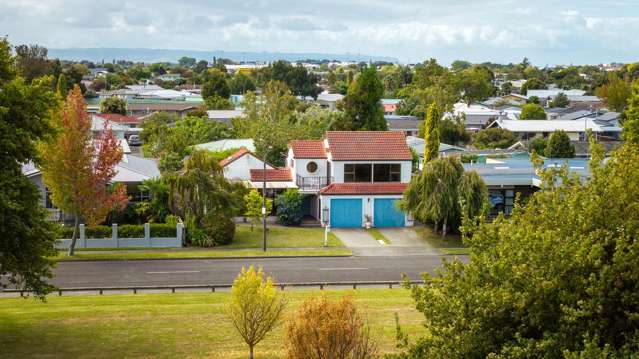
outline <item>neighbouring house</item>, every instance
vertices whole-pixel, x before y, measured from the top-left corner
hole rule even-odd
[[[498,155],[498,159],[489,156],[480,156],[478,160],[471,163],[463,163],[465,171],[474,171],[482,177],[488,189],[489,195],[490,215],[494,216],[502,212],[506,215],[510,215],[515,205],[515,199],[518,195],[522,201],[538,190],[541,185],[541,180],[534,168],[529,153],[522,152],[504,156]],[[543,168],[559,167],[565,164],[570,172],[582,178],[589,178],[590,174],[588,166],[588,159],[581,158],[567,159],[561,159],[545,158]]]
[[[255,148],[253,139],[224,139],[222,140],[214,141],[206,143],[195,145],[194,148],[201,150],[207,150],[213,152],[218,152],[233,149],[239,149],[243,147],[247,149],[252,152],[254,152]]]
[[[150,194],[140,190],[139,185],[146,180],[160,177],[160,172],[156,163],[154,160],[139,157],[125,154],[120,162],[115,168],[116,174],[110,183],[121,183],[125,185],[127,189],[127,193],[131,202],[138,202],[150,199]],[[48,220],[52,221],[69,222],[73,221],[73,216],[66,215],[53,205],[50,194],[43,181],[42,176],[42,172],[32,163],[28,163],[22,166],[22,173],[33,183],[38,187],[41,193],[41,205],[49,212]]]
[[[187,101],[167,101],[163,102],[129,102],[127,105],[127,113],[131,116],[143,116],[151,114],[155,112],[165,112],[177,115],[178,117],[183,118],[191,111],[197,109],[200,104],[198,103],[191,103]]]
[[[401,99],[382,99],[381,101],[383,109],[385,115],[394,115],[400,102],[401,102]]]
[[[418,118],[419,117],[407,115],[385,115],[384,118],[386,120],[389,130],[394,131],[399,131],[403,132],[407,136],[417,136],[419,132],[419,124],[423,121]]]
[[[406,141],[407,145],[417,153],[420,158],[420,167],[422,163],[424,156],[425,139],[413,136],[407,136]],[[445,157],[453,155],[458,155],[468,151],[464,148],[444,143],[440,143],[439,148],[439,157]]]
[[[617,119],[613,119],[607,120],[603,115],[600,117],[583,117],[571,120],[505,120],[499,119],[492,123],[489,127],[499,127],[510,131],[516,134],[521,140],[528,140],[536,137],[547,138],[554,132],[560,130],[566,132],[571,141],[586,141],[586,129],[590,129],[598,140],[619,140],[622,131]]]
[[[338,101],[341,101],[344,97],[345,96],[341,94],[319,93],[315,102],[324,108],[327,108],[333,111],[337,110],[337,105]]]
[[[600,109],[605,107],[603,100],[596,96],[588,96],[582,95],[584,96],[568,96],[569,107],[573,108],[582,109]]]
[[[243,110],[208,110],[207,113],[208,119],[212,121],[222,122],[228,126],[231,126],[231,120],[235,118],[241,118],[247,116]]]
[[[96,114],[92,114],[92,117],[97,117],[103,120],[108,121],[111,123],[117,124],[131,128],[139,128],[142,121],[139,117],[130,116],[126,116],[119,114],[107,114],[100,113]]]
[[[470,132],[476,132],[487,127],[491,123],[499,118],[509,118],[516,119],[520,111],[520,109],[496,110],[484,105],[476,104],[467,105],[466,103],[456,103],[453,107],[453,111],[444,114],[442,118],[451,118],[464,115],[465,119],[466,130]]]
[[[168,81],[174,81],[181,80],[182,78],[180,74],[167,73],[155,77],[155,80]]]
[[[234,181],[240,181],[242,182],[253,181],[253,170],[263,170],[265,165],[267,170],[271,170],[275,168],[271,164],[266,163],[251,151],[245,147],[241,147],[239,150],[228,157],[219,162],[223,170],[224,176],[227,180]]]

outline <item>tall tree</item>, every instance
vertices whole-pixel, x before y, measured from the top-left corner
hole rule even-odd
[[[56,91],[63,99],[67,97],[68,91],[68,84],[66,78],[66,77],[63,73],[58,76],[56,87]]]
[[[522,95],[526,95],[528,90],[540,89],[544,89],[547,87],[546,86],[542,81],[537,78],[531,78],[526,81],[522,87],[521,86],[520,92]]]
[[[343,100],[344,104],[345,119],[349,123],[352,130],[387,130],[387,124],[384,118],[381,100],[384,90],[383,86],[377,74],[375,66],[369,66],[360,73],[349,87],[347,94]]]
[[[15,54],[16,52],[15,62],[20,75],[25,78],[28,83],[35,78],[43,76],[48,74],[50,70],[50,63],[47,57],[48,51],[46,47],[35,45],[19,45],[15,47]]]
[[[569,136],[565,132],[561,130],[556,130],[550,137],[546,146],[545,151],[545,156],[552,158],[573,158],[575,155],[575,146],[571,142]]]
[[[424,141],[425,139],[424,147],[424,164],[439,157],[439,147],[440,143],[439,126],[441,114],[437,105],[434,103],[429,107],[424,126]]]
[[[116,96],[112,96],[101,101],[100,106],[100,112],[107,114],[114,114],[127,115],[127,104],[125,100],[121,98]]]
[[[627,143],[602,166],[603,154],[599,150],[591,163],[591,180],[583,182],[569,175],[566,168],[559,171],[558,177],[545,172],[543,189],[528,199],[525,206],[517,205],[510,218],[499,217],[490,223],[468,224],[469,236],[463,239],[470,245],[471,254],[466,265],[457,259],[445,264],[441,272],[434,276],[424,274],[424,284],[411,288],[417,309],[424,314],[427,335],[412,340],[404,357],[411,358],[633,358],[639,354],[639,322],[636,317],[639,306],[639,240],[639,211],[634,210],[639,202],[639,146]]]
[[[459,87],[462,98],[469,106],[472,102],[485,99],[491,96],[496,92],[492,82],[494,74],[488,69],[482,66],[476,66],[462,71],[458,73],[459,81]]]
[[[22,173],[21,166],[29,162],[40,163],[36,143],[52,131],[49,121],[50,112],[57,104],[56,98],[51,89],[51,79],[44,79],[26,84],[24,80],[16,75],[15,59],[11,55],[11,48],[6,38],[0,38],[0,140],[2,169],[0,173],[0,237],[0,277],[20,289],[31,291],[42,297],[51,289],[45,280],[51,277],[51,261],[45,258],[55,254],[53,229],[45,219],[45,211],[41,204],[43,199],[40,190]]]
[[[628,100],[628,105],[626,110],[624,114],[625,116],[625,120],[623,124],[623,130],[622,135],[624,140],[632,143],[639,144],[639,81],[635,81],[632,88],[632,92],[630,97]]]
[[[80,222],[85,220],[90,226],[102,222],[110,211],[123,209],[128,200],[125,186],[117,185],[112,192],[108,188],[112,178],[117,174],[115,168],[122,158],[122,151],[119,141],[105,123],[105,128],[96,138],[92,138],[90,118],[86,111],[86,107],[80,88],[76,85],[70,93],[60,111],[54,115],[54,123],[59,132],[58,136],[43,144],[42,151],[44,160],[42,168],[44,182],[51,192],[52,203],[64,212],[73,215],[75,223],[69,252],[69,256],[73,256]]]
[[[529,103],[522,106],[520,117],[520,120],[546,120],[546,113],[543,107],[537,104],[533,103]]]
[[[596,89],[596,95],[601,98],[603,98],[609,110],[619,112],[623,112],[627,104],[628,99],[631,95],[632,87],[630,82],[620,78],[615,73],[608,74],[607,83]]]
[[[228,100],[231,94],[231,91],[227,79],[227,74],[216,68],[207,70],[203,75],[202,95],[210,109],[221,109],[230,108],[231,104]]]

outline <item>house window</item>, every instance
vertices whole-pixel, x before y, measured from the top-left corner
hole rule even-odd
[[[401,182],[401,164],[374,164],[374,182]]]
[[[317,163],[312,161],[307,164],[306,168],[309,174],[310,173],[315,173],[317,171],[318,167]]]
[[[372,164],[344,164],[344,183],[355,182],[371,182],[372,176]]]

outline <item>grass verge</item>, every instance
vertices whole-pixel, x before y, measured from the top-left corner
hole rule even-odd
[[[423,238],[427,243],[445,254],[456,255],[462,255],[469,254],[469,250],[467,246],[464,245],[460,235],[454,234],[449,234],[444,237],[438,234],[433,233],[432,228],[426,227],[416,227],[415,229],[421,238]]]
[[[95,296],[51,297],[44,303],[31,299],[10,298],[0,299],[0,346],[4,357],[11,358],[41,357],[54,358],[110,358],[133,357],[160,358],[244,358],[248,355],[245,345],[224,314],[227,293],[181,293],[177,294],[150,294]],[[394,313],[398,313],[403,330],[414,338],[425,334],[422,315],[415,310],[409,291],[402,289],[361,289],[356,291],[348,290],[323,291],[331,297],[352,296],[370,324],[373,337],[379,345],[381,354],[396,352]],[[256,358],[283,358],[283,349],[285,326],[280,326],[256,346]],[[320,291],[292,291],[285,293],[289,302],[285,316],[294,315],[296,308],[305,300],[314,295],[319,295]]]
[[[53,260],[58,261],[107,260],[133,260],[156,259],[190,259],[221,258],[244,257],[280,257],[303,256],[348,256],[352,255],[352,251],[347,249],[339,248],[326,249],[272,250],[264,252],[260,250],[198,250],[154,251],[136,251],[128,252],[118,251],[99,253],[88,251],[77,251],[73,257],[69,257],[66,252],[61,251]]]
[[[375,240],[380,241],[387,245],[391,244],[390,240],[385,236],[377,229],[376,228],[372,228],[367,230],[369,233]]]
[[[267,242],[270,248],[287,248],[310,247],[322,247],[324,243],[324,229],[319,227],[295,227],[269,226]],[[261,228],[255,228],[252,232],[249,225],[238,225],[236,229],[236,234],[233,243],[226,245],[220,248],[262,248],[262,243],[263,233]],[[344,247],[343,243],[332,233],[329,233],[328,242],[328,247]]]

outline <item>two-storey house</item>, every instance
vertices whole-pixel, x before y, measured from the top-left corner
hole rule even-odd
[[[388,131],[328,131],[323,140],[301,141],[292,141],[289,145],[286,168],[291,174],[287,180],[294,183],[304,197],[304,213],[334,228],[363,227],[368,222],[373,227],[399,227],[412,225],[412,220],[405,214],[396,208],[396,202],[400,199],[411,178],[412,156],[402,132]]]

